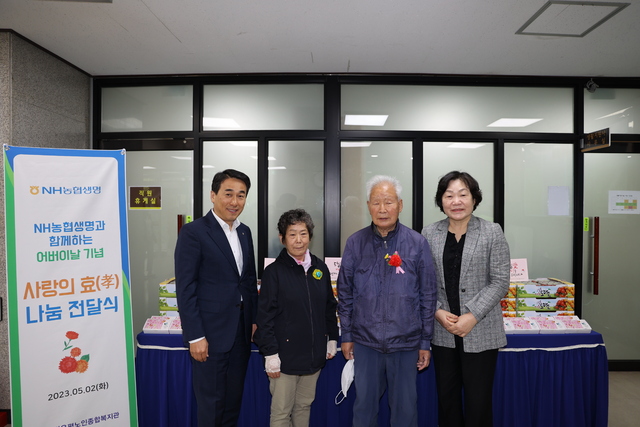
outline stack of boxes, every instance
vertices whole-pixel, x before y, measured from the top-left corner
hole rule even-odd
[[[509,290],[501,302],[504,317],[533,317],[556,316],[573,316],[575,313],[575,285],[571,283],[557,279],[551,278],[545,278],[511,283]]]
[[[518,334],[527,333],[589,333],[591,329],[587,322],[575,316],[575,284],[552,278],[539,279],[515,282],[510,283],[509,290],[501,302],[506,333],[514,333]]]
[[[159,283],[159,315],[150,317],[145,323],[143,327],[143,332],[148,333],[161,333],[182,334],[182,329],[178,310],[176,292],[175,277]]]
[[[173,317],[178,316],[178,309],[176,291],[175,277],[159,283],[159,311],[161,316],[166,316]]]
[[[507,294],[503,297],[500,303],[503,314],[503,317],[517,317],[516,306],[517,308],[517,288],[516,283],[511,282]]]

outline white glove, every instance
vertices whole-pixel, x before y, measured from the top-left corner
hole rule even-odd
[[[327,343],[327,355],[329,355],[332,357],[334,357],[336,355],[337,351],[337,341],[335,340],[329,340]]]
[[[281,362],[278,354],[277,353],[269,356],[265,356],[265,371],[268,373],[273,373],[280,372],[280,370]]]

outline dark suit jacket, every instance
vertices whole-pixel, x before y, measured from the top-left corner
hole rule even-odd
[[[210,352],[228,352],[233,344],[238,326],[241,295],[244,306],[245,332],[248,342],[251,337],[251,325],[255,323],[257,307],[257,288],[255,263],[251,230],[242,223],[237,230],[243,257],[243,271],[239,272],[230,246],[223,230],[210,210],[207,215],[183,226],[179,234],[175,252],[175,270],[178,307],[182,325],[184,342],[188,345],[188,341],[206,336]]]

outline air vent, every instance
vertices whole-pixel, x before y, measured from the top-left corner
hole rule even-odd
[[[628,3],[584,2],[560,1],[549,1],[518,30],[515,34],[545,36],[576,37],[583,37],[604,23],[629,5]]]

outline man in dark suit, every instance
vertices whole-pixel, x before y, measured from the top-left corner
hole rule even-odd
[[[250,178],[243,173],[230,168],[215,175],[212,182],[211,197],[213,208],[205,216],[183,226],[179,234],[175,252],[175,270],[178,305],[183,331],[183,337],[192,357],[193,385],[198,407],[198,426],[236,426],[239,417],[245,376],[250,354],[250,344],[255,326],[257,303],[256,272],[251,230],[237,219],[243,210],[250,186]]]

